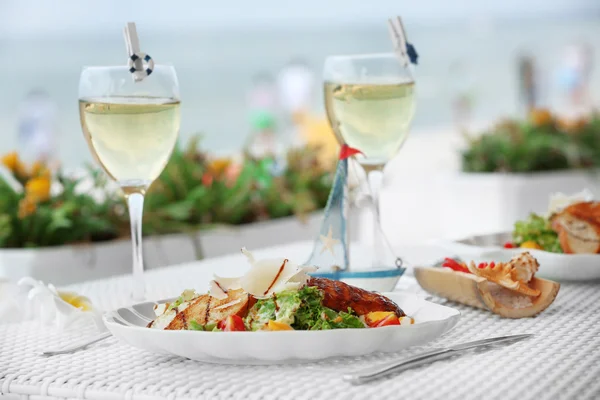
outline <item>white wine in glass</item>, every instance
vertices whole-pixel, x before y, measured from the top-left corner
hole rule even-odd
[[[414,80],[408,67],[400,63],[396,55],[391,53],[327,57],[324,69],[324,93],[327,116],[333,130],[340,144],[345,144],[363,152],[355,157],[367,174],[374,204],[374,222],[372,267],[384,267],[383,254],[383,244],[388,241],[382,234],[380,225],[379,196],[383,169],[388,161],[396,155],[408,137],[409,129],[415,110],[415,87]]]
[[[399,83],[343,84],[326,82],[324,87],[326,109],[332,126],[336,126],[343,141],[351,147],[359,149],[364,153],[364,157],[359,159],[360,164],[367,166],[383,165],[397,153],[408,136],[410,124],[414,113],[414,82]]]
[[[124,66],[84,68],[80,78],[79,95],[79,109],[82,128],[85,138],[94,157],[108,175],[119,184],[127,199],[130,217],[133,253],[133,281],[132,294],[133,300],[140,301],[145,299],[145,286],[143,276],[142,231],[142,220],[144,196],[148,188],[164,169],[176,144],[180,126],[180,111],[179,88],[174,68],[170,66],[156,65],[152,74],[141,81],[134,81],[128,68]]]
[[[111,98],[84,98],[79,101],[81,122],[85,137],[92,152],[109,176],[120,184],[121,188],[126,192],[144,191],[160,174],[166,165],[177,139],[180,123],[180,102],[176,99],[141,97],[115,97]]]

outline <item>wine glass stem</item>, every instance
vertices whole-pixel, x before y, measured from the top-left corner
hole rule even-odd
[[[382,267],[383,265],[382,259],[383,255],[382,247],[384,242],[380,225],[380,214],[379,199],[381,184],[382,186],[383,170],[376,169],[368,171],[368,180],[373,202],[373,250],[372,267]]]
[[[132,296],[134,301],[143,301],[145,298],[145,284],[143,274],[144,269],[143,260],[142,237],[142,222],[144,198],[143,194],[139,193],[130,193],[127,198],[130,219],[133,253],[133,273],[132,277],[133,281],[132,288]]]

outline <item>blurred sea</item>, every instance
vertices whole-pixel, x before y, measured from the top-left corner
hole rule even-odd
[[[144,50],[151,54],[158,63],[174,63],[180,80],[183,117],[181,135],[183,141],[198,131],[204,134],[203,147],[220,152],[236,151],[241,147],[249,131],[246,96],[253,77],[260,72],[275,73],[291,59],[302,58],[314,69],[319,86],[315,88],[314,113],[323,113],[320,86],[321,69],[326,55],[390,51],[390,43],[385,26],[355,25],[331,28],[311,28],[223,30],[217,28],[188,30],[184,32],[143,30]],[[565,62],[565,48],[574,43],[584,43],[591,46],[595,69],[591,78],[592,93],[600,94],[600,20],[596,17],[561,20],[526,20],[495,25],[487,23],[461,24],[442,26],[409,26],[409,38],[420,54],[419,64],[415,69],[418,96],[417,111],[413,125],[414,131],[435,126],[450,126],[453,122],[451,103],[459,93],[468,93],[473,102],[473,120],[482,121],[520,113],[517,58],[525,53],[534,56],[540,79],[541,103],[559,110],[564,106],[564,92],[561,85],[561,72]],[[64,165],[74,166],[91,159],[81,132],[77,107],[78,76],[83,65],[125,64],[122,34],[117,32],[78,35],[56,34],[31,37],[0,36],[0,131],[3,139],[0,144],[0,154],[16,148],[19,102],[33,89],[44,89],[57,104],[60,126],[58,150]]]

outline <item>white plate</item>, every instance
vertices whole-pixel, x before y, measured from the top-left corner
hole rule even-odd
[[[440,336],[455,326],[459,320],[460,312],[452,308],[425,301],[412,294],[394,293],[386,293],[385,295],[397,303],[406,314],[415,318],[415,324],[406,326],[392,326],[364,329],[344,329],[321,331],[234,332],[169,331],[146,328],[147,322],[141,317],[153,318],[152,307],[154,303],[142,303],[129,308],[122,308],[104,315],[104,322],[113,335],[131,345],[154,353],[171,354],[199,361],[232,364],[266,364],[311,361],[342,356],[358,356],[378,352],[395,352],[411,346],[424,344]]]
[[[539,261],[540,267],[536,276],[558,281],[583,281],[600,279],[600,254],[566,254],[546,252],[542,250],[517,248],[513,249],[505,249],[502,245],[512,240],[512,234],[508,232],[473,236],[461,240],[449,242],[437,242],[440,246],[446,248],[450,252],[449,257],[457,256],[466,261],[473,260],[477,263],[485,261],[507,262],[515,255],[527,250]]]

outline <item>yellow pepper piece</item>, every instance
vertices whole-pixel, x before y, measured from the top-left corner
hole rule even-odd
[[[268,329],[272,331],[295,330],[289,325],[284,323],[271,320],[268,323]]]
[[[373,326],[375,325],[390,315],[395,314],[394,312],[388,311],[376,311],[372,312],[369,312],[369,313],[365,315],[365,321],[369,326]]]
[[[539,244],[533,241],[527,241],[522,243],[521,242],[520,248],[539,249],[544,249]]]

